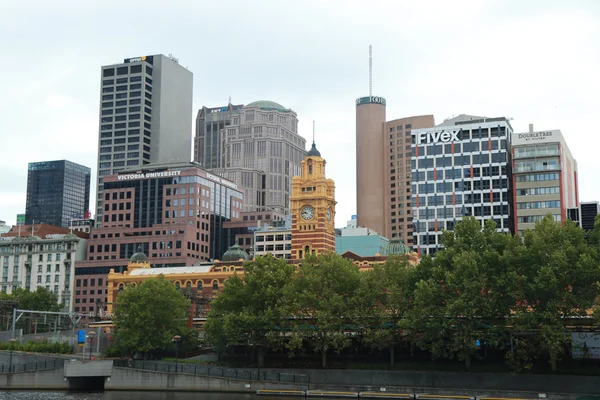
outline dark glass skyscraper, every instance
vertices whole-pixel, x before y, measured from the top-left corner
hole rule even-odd
[[[39,223],[44,223],[68,228],[70,219],[82,218],[89,207],[91,170],[87,167],[65,160],[51,161],[29,163],[28,168],[26,211],[26,224]]]

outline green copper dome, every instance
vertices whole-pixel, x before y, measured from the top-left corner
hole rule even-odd
[[[253,107],[258,106],[260,109],[265,110],[270,110],[283,111],[281,112],[287,111],[287,109],[281,105],[275,102],[266,100],[259,100],[248,104],[247,107]]]
[[[411,251],[411,249],[406,245],[405,245],[403,241],[399,239],[391,239],[385,249],[383,255],[388,255],[386,256],[395,255],[400,255],[404,254],[412,252]]]
[[[132,255],[130,259],[131,262],[145,262],[149,259],[148,258],[143,252],[141,247],[137,247],[137,252]]]
[[[249,260],[249,256],[238,244],[231,246],[223,255],[221,260],[219,261],[238,261],[242,259],[245,261]]]

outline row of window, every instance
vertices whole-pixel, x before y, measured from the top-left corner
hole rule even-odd
[[[517,195],[519,196],[534,195],[543,195],[560,194],[560,188],[557,186],[553,187],[545,187],[533,188],[521,189],[517,189]]]
[[[136,76],[132,76],[129,78],[120,78],[116,79],[116,80],[116,84],[120,85],[121,84],[125,84],[129,82],[133,83],[134,82],[141,82],[142,80],[141,74]],[[113,85],[115,84],[115,80],[113,79],[107,79],[103,80],[103,86],[109,85]],[[152,84],[152,79],[148,77],[145,78],[146,83],[151,84]],[[141,70],[137,72],[141,72]]]
[[[559,173],[538,173],[540,174],[536,174],[518,175],[516,177],[516,182],[533,182],[540,181],[559,180]]]
[[[292,239],[292,235],[290,234],[277,234],[273,235],[256,235],[255,241],[257,242],[261,242],[265,241],[269,242],[276,241],[283,241],[285,237],[286,242],[287,241],[291,241]]]
[[[492,206],[488,205],[478,205],[474,206],[466,205],[460,205],[455,207],[449,206],[441,208],[431,208],[415,210],[414,225],[416,231],[424,229],[419,224],[423,223],[423,220],[428,220],[432,221],[438,219],[449,219],[461,218],[467,216],[507,216],[509,213],[509,207],[507,203],[503,205],[496,205]]]
[[[507,163],[507,156],[505,152],[501,153],[488,153],[457,156],[444,156],[436,158],[419,158],[411,160],[411,164],[412,170],[421,169],[438,168],[454,166],[481,165],[487,165],[491,163]],[[394,159],[394,154],[389,159]]]
[[[530,202],[518,202],[517,205],[517,209],[536,209],[555,208],[559,208],[561,207],[560,202],[559,200],[555,200],[553,201]]]
[[[142,64],[133,64],[135,65],[116,67],[116,75],[119,76],[126,75],[130,73],[133,74],[142,72]],[[115,76],[115,68],[104,68],[103,71],[103,78],[107,78]],[[146,64],[145,69],[146,74],[152,76],[153,69]]]
[[[546,216],[544,215],[535,215],[533,216],[522,216],[517,218],[519,224],[520,223],[534,223],[539,222]],[[561,220],[561,215],[559,214],[552,214],[552,219],[553,217],[554,221],[560,222]]]

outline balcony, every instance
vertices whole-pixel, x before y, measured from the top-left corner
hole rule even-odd
[[[64,258],[63,263],[70,265],[72,260],[69,258],[65,259]]]

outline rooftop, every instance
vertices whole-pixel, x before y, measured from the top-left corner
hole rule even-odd
[[[205,273],[210,272],[213,267],[212,265],[208,265],[204,266],[194,266],[178,267],[156,268],[139,268],[134,270],[129,273],[130,276],[156,276],[160,275],[183,274],[188,274]]]
[[[283,112],[290,110],[286,108],[278,103],[272,101],[266,100],[259,100],[250,103],[245,106],[248,107],[258,107],[263,110],[273,110]]]

